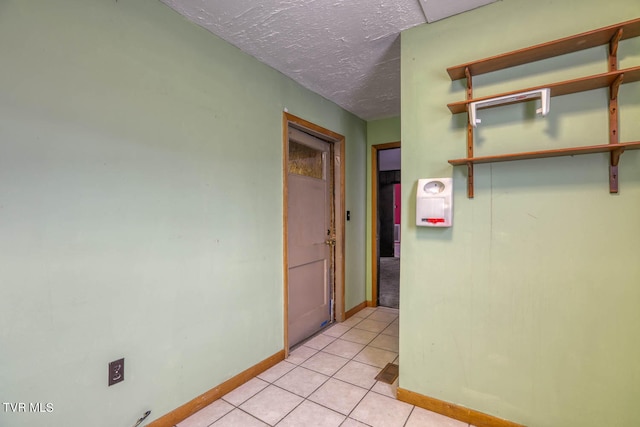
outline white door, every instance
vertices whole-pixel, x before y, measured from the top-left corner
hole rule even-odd
[[[287,236],[288,302],[288,341],[289,348],[312,335],[331,321],[333,268],[332,260],[335,237],[332,226],[332,161],[331,144],[296,129],[289,127],[288,155]]]

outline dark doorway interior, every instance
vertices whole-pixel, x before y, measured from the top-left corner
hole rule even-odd
[[[392,148],[378,151],[378,204],[377,208],[378,254],[378,305],[395,308],[399,308],[400,239],[400,148]]]
[[[380,257],[393,257],[395,256],[396,228],[396,215],[396,203],[395,199],[396,191],[400,182],[400,170],[393,171],[383,171],[379,172],[378,209],[379,231],[380,246],[379,251]]]

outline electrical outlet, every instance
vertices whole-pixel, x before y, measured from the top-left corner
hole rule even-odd
[[[124,380],[124,358],[120,359],[109,363],[109,376],[108,385],[111,386]]]

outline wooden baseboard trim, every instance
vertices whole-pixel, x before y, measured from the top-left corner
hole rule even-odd
[[[408,390],[398,387],[397,390],[397,399],[404,402],[432,411],[477,427],[525,427],[525,426],[471,409],[430,397]]]
[[[366,301],[367,307],[377,307],[377,304],[373,301]]]
[[[346,320],[354,315],[366,307],[367,307],[367,301],[363,301],[363,302],[357,305],[346,312],[345,311],[345,315],[344,319]]]
[[[224,382],[192,400],[159,418],[150,423],[147,427],[173,427],[178,423],[217,400],[226,394],[258,375],[283,360],[286,352],[282,350]]]

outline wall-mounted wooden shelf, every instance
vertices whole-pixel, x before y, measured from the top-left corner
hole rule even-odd
[[[457,166],[471,164],[493,163],[498,162],[544,158],[568,156],[597,153],[619,151],[618,155],[627,150],[633,150],[640,149],[640,141],[624,143],[574,147],[567,148],[526,152],[475,157],[469,158],[454,159],[447,161],[452,165]]]
[[[453,81],[465,78],[465,69],[468,69],[471,75],[475,76],[545,59],[607,44],[615,37],[619,30],[622,30],[621,40],[640,36],[640,18],[629,21],[545,43],[517,50],[487,58],[447,68],[447,72]]]
[[[463,101],[447,104],[448,107],[453,114],[461,113],[465,112],[469,103],[497,97],[546,88],[550,88],[551,92],[551,97],[576,93],[601,88],[610,87],[621,74],[623,77],[621,83],[627,83],[640,81],[640,66],[599,74],[540,86],[539,86],[512,91],[484,97],[475,98]]]
[[[448,160],[454,166],[467,165],[468,197],[474,198],[474,164],[554,157],[606,152],[610,152],[609,185],[611,193],[618,193],[618,164],[620,156],[625,150],[640,149],[640,141],[619,143],[619,131],[618,92],[621,84],[640,81],[640,65],[619,70],[617,54],[619,41],[640,36],[640,17],[633,20],[545,43],[448,68],[447,71],[452,80],[466,78],[466,100],[447,104],[452,114],[467,112],[470,103],[548,88],[552,97],[571,94],[601,88],[609,88],[608,112],[609,118],[609,144],[485,156],[478,157],[474,156],[474,128],[471,123],[467,123],[467,158]],[[595,47],[608,44],[608,72],[489,96],[477,98],[473,97],[472,76],[478,75]],[[523,102],[518,100],[511,103]],[[490,105],[483,108],[494,107]]]

